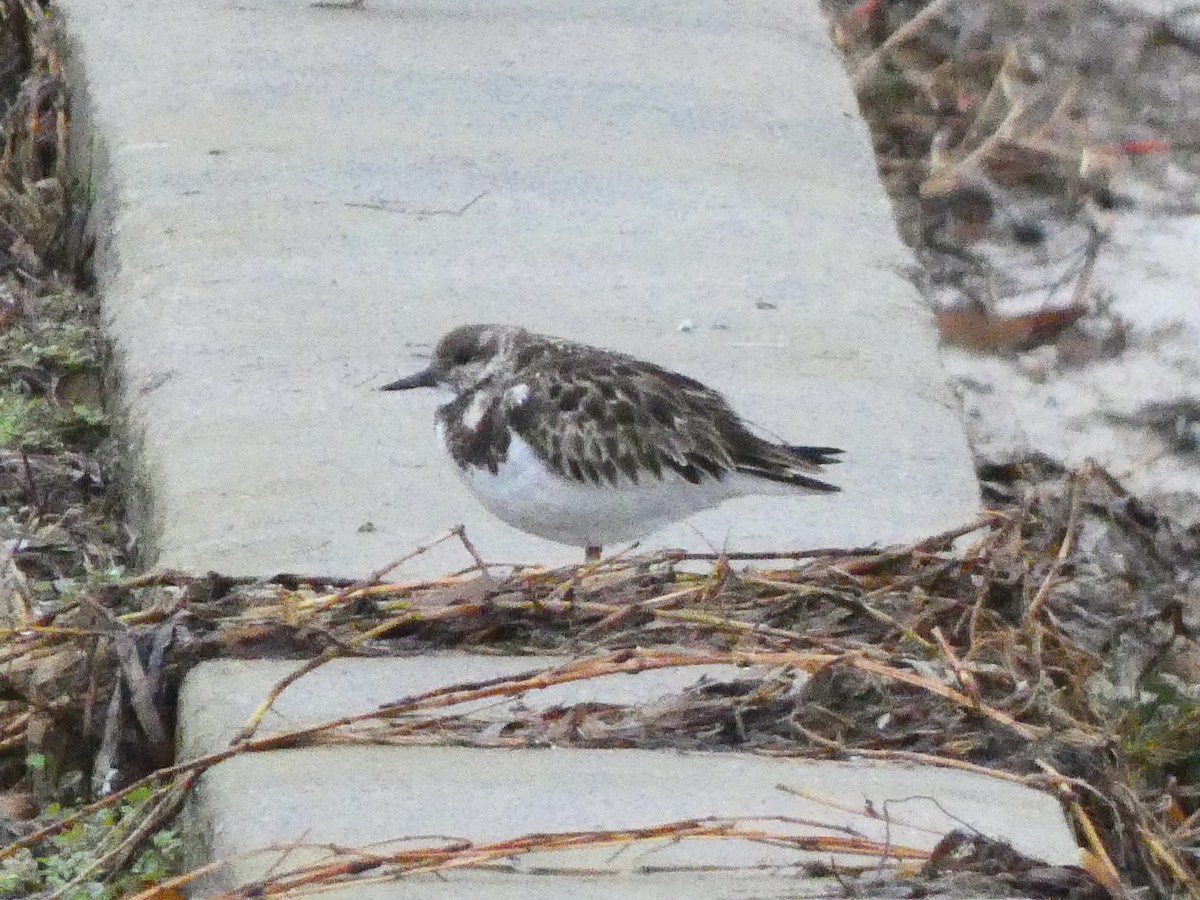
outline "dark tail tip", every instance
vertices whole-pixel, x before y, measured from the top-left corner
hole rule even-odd
[[[799,487],[812,491],[824,493],[836,493],[842,490],[839,486],[817,479],[799,475],[794,475],[788,480],[793,484]]]
[[[794,456],[806,462],[820,466],[836,464],[840,462],[838,458],[844,451],[840,448],[803,446],[789,446],[785,449]]]

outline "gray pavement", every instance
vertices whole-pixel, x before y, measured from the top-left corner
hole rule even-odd
[[[193,862],[240,857],[205,885],[209,892],[329,857],[328,844],[386,852],[460,837],[483,842],[536,833],[646,827],[702,817],[779,816],[790,820],[746,824],[796,834],[840,834],[839,827],[890,845],[930,849],[948,830],[977,829],[1053,866],[1078,864],[1076,845],[1055,798],[1007,781],[947,769],[775,759],[740,753],[542,749],[507,750],[441,746],[340,746],[242,756],[221,764],[204,776],[189,810],[188,825]],[[837,884],[805,876],[800,866],[831,857],[738,839],[707,839],[538,854],[498,862],[503,872],[411,880],[376,890],[379,897],[442,897],[476,884],[474,896],[561,896],[567,890],[594,897],[792,897],[839,890]],[[554,659],[444,656],[332,663],[304,677],[286,690],[260,732],[263,736],[359,712],[441,685],[460,684],[553,665]],[[187,758],[223,747],[269,690],[296,662],[213,662],[192,670],[182,691],[179,711],[181,757]],[[581,682],[484,707],[446,709],[436,715],[482,717],[499,739],[499,724],[525,712],[584,703],[624,705],[660,702],[702,677],[729,679],[733,669],[702,667]],[[874,864],[864,857],[838,856],[839,863]],[[345,897],[367,896],[353,888]]]
[[[281,570],[358,576],[461,521],[488,559],[554,562],[577,561],[579,552],[522,535],[486,515],[459,484],[433,439],[433,396],[380,394],[373,388],[417,366],[441,332],[467,321],[508,321],[633,352],[692,374],[723,390],[750,419],[792,441],[843,446],[847,458],[833,475],[846,492],[834,497],[738,500],[656,535],[649,545],[751,549],[907,541],[972,518],[979,504],[966,444],[937,360],[931,322],[904,273],[912,261],[898,240],[853,98],[813,1],[615,3],[369,0],[360,7],[278,0],[178,0],[169,11],[150,1],[63,0],[77,163],[93,187],[100,281],[136,460],[134,513],[148,559],[166,567],[257,574]],[[468,561],[461,548],[447,545],[407,566],[397,577],[444,572]]]

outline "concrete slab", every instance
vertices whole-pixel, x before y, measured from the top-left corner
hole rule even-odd
[[[572,0],[372,0],[360,6],[269,0],[179,0],[168,16],[153,0],[63,0],[77,164],[94,195],[100,281],[138,463],[137,517],[148,553],[162,566],[230,572],[363,573],[460,521],[488,558],[575,562],[578,551],[528,538],[489,518],[458,484],[432,436],[433,397],[376,394],[374,387],[415,367],[441,332],[467,321],[509,321],[633,352],[688,372],[727,392],[748,417],[789,440],[845,447],[837,498],[740,500],[656,536],[649,544],[742,549],[905,541],[971,518],[979,502],[964,437],[935,355],[929,319],[903,272],[912,261],[897,239],[863,124],[814,0],[595,3]],[[398,574],[439,573],[467,561],[460,548],[445,546]]]
[[[187,831],[192,864],[288,844],[288,851],[271,850],[242,859],[205,885],[210,892],[328,856],[328,844],[380,851],[420,845],[420,835],[456,836],[482,842],[533,833],[644,827],[700,817],[770,816],[791,817],[768,827],[785,833],[820,834],[841,826],[895,846],[932,847],[947,830],[974,827],[1050,864],[1077,864],[1076,846],[1054,798],[1004,781],[944,769],[769,759],[746,754],[546,749],[488,750],[463,747],[345,746],[277,752],[228,760],[204,776],[189,811]],[[418,879],[376,889],[378,897],[439,897],[478,883],[476,896],[562,896],[565,889],[585,896],[784,897],[821,889],[798,868],[818,857],[778,846],[731,839],[663,841],[626,848],[536,855],[503,861],[504,872],[453,874],[446,880]],[[447,656],[403,660],[345,661],[306,676],[282,695],[278,717],[265,721],[265,733],[360,710],[441,684],[492,677],[553,660]],[[179,706],[181,756],[187,757],[220,747],[291,664],[220,662],[196,667],[185,682]],[[646,702],[695,678],[692,673],[649,673],[570,686],[557,696],[526,697],[533,707],[554,702]],[[473,713],[504,716],[502,708]],[[807,800],[779,787],[803,791]]]
[[[283,693],[261,724],[260,735],[277,734],[351,714],[373,710],[383,705],[450,685],[537,672],[568,662],[567,658],[540,656],[517,657],[442,653],[409,658],[335,659],[299,680]],[[268,689],[303,664],[287,660],[212,660],[199,664],[189,673],[180,708],[179,758],[195,758],[227,744],[261,703]],[[438,715],[470,717],[496,723],[509,722],[519,710],[542,711],[597,700],[620,706],[646,706],[700,683],[727,682],[745,676],[746,668],[722,665],[667,669],[584,680],[526,692],[521,698],[456,704],[441,711]]]
[[[190,844],[209,861],[298,842],[310,846],[268,853],[237,864],[212,886],[229,886],[332,856],[321,844],[394,852],[405,847],[438,846],[455,837],[483,843],[532,834],[649,827],[704,817],[785,817],[791,821],[754,821],[745,827],[783,834],[833,834],[835,828],[850,828],[880,843],[929,849],[947,832],[963,826],[1009,841],[1024,853],[1057,864],[1079,864],[1076,849],[1054,798],[1003,781],[964,775],[953,770],[892,767],[866,763],[799,762],[733,753],[679,753],[615,750],[496,750],[414,746],[322,748],[229,760],[204,777],[194,799],[187,835]],[[831,856],[736,839],[662,840],[632,847],[531,854],[503,863],[533,883],[549,874],[581,871],[630,875],[649,869],[671,872],[675,896],[711,897],[697,871],[708,867],[738,869],[756,885],[785,877],[802,880],[802,865],[829,861]],[[393,896],[424,897],[428,882],[406,882]],[[789,787],[829,800],[823,804],[787,793]],[[842,864],[870,865],[866,857],[845,856]],[[875,818],[866,811],[869,804],[888,818]]]

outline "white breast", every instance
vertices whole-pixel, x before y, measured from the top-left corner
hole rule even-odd
[[[623,479],[618,486],[582,484],[565,479],[547,469],[525,441],[513,434],[507,458],[496,475],[476,466],[458,470],[464,482],[488,510],[509,525],[549,540],[580,547],[602,546],[631,541],[666,525],[732,497],[758,493],[789,493],[787,486],[737,475],[721,481],[709,480],[695,486],[672,474],[661,481],[648,475],[635,485]]]

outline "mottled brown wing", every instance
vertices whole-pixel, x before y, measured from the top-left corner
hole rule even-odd
[[[745,430],[720,395],[693,380],[645,362],[616,355],[580,352],[580,348],[570,355],[540,360],[519,370],[512,384],[526,386],[529,396],[511,410],[513,428],[556,472],[579,483],[602,484],[636,483],[673,473],[692,483],[724,476],[738,468],[729,440],[730,433]]]

